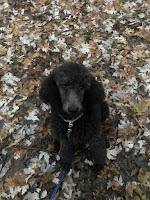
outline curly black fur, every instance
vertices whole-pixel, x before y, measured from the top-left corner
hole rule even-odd
[[[62,168],[66,167],[72,159],[74,153],[72,148],[67,137],[67,133],[68,125],[63,119],[72,119],[78,116],[83,113],[82,117],[75,122],[70,136],[77,147],[80,144],[84,144],[88,143],[90,147],[90,152],[95,165],[97,169],[101,169],[104,167],[106,156],[106,137],[102,131],[102,124],[108,116],[109,110],[105,97],[104,90],[102,84],[96,80],[82,64],[72,63],[67,63],[53,70],[53,72],[43,81],[42,86],[40,90],[40,97],[44,103],[51,105],[51,131],[57,148],[60,152]]]

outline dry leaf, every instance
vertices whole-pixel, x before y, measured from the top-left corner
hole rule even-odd
[[[52,181],[54,177],[54,175],[53,175],[49,172],[45,172],[42,177],[40,184],[40,187],[43,187],[41,186],[47,183]]]
[[[47,32],[53,31],[57,29],[58,27],[58,25],[54,23],[51,22],[47,24],[44,26],[44,31]]]
[[[150,172],[144,171],[140,171],[139,176],[138,174],[138,179],[141,184],[146,185],[144,184],[148,183],[148,180],[150,180]]]
[[[117,85],[115,81],[113,80],[109,80],[108,86],[113,88],[117,87]]]
[[[9,189],[11,186],[13,188],[19,186],[21,187],[25,185],[26,183],[25,179],[28,177],[26,175],[21,173],[19,171],[15,173],[13,177],[10,177],[6,179],[5,180],[4,188],[7,189]]]
[[[35,81],[37,80],[34,81],[30,80],[26,82],[25,82],[20,89],[20,94],[24,95],[25,96],[29,96],[40,84],[40,80]]]
[[[4,193],[3,183],[1,180],[0,185],[0,195],[3,191]]]
[[[22,156],[24,155],[26,151],[22,149],[14,149],[16,148],[12,149],[12,153],[14,154],[14,156],[24,157]]]
[[[83,4],[81,3],[77,3],[76,6],[77,9],[81,9],[83,6]]]
[[[23,63],[26,68],[27,66],[31,65],[31,60],[28,58],[26,58],[23,62]]]
[[[91,55],[94,54],[97,47],[97,45],[94,41],[90,40],[89,42],[90,52]]]
[[[136,188],[138,186],[130,182],[128,182],[125,189],[127,193],[128,193],[130,197],[133,197],[133,192]]]

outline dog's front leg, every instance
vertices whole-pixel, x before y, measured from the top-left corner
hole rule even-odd
[[[61,168],[64,169],[68,168],[68,167],[72,160],[74,156],[75,151],[73,147],[69,141],[68,139],[64,139],[60,141],[60,150],[61,164]]]
[[[94,168],[96,171],[101,170],[104,168],[106,157],[106,145],[105,138],[103,137],[93,137],[90,141],[89,143],[90,147],[91,156],[94,162]]]

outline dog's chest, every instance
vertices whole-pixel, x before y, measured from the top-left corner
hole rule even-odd
[[[70,139],[72,139],[75,143],[79,143],[81,144],[86,143],[98,132],[96,127],[92,121],[89,117],[83,116],[82,118],[74,122],[72,128],[71,126],[71,130],[69,134]],[[52,133],[54,138],[57,138],[57,140],[62,140],[63,138],[67,138],[68,135],[69,123],[59,119],[58,117],[57,121],[55,117],[52,117],[51,120],[51,127]]]
[[[93,134],[92,135],[93,130],[94,129],[90,128],[89,123],[83,122],[79,122],[81,123],[75,123],[70,134],[70,138],[73,139],[74,142],[77,143],[83,144],[84,143],[88,142],[90,138],[91,138]]]

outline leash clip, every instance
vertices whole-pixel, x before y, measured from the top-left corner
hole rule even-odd
[[[69,123],[68,127],[71,129],[73,126],[73,121],[70,120]]]
[[[73,123],[82,117],[83,113],[82,112],[79,116],[74,119],[71,120],[65,119],[60,115],[59,115],[63,120],[64,121],[70,124],[68,124],[67,134],[68,140],[70,137],[70,135],[72,131]]]
[[[67,135],[69,139],[70,137],[70,133],[71,135],[73,125],[73,121],[70,120],[68,126],[68,132]]]

